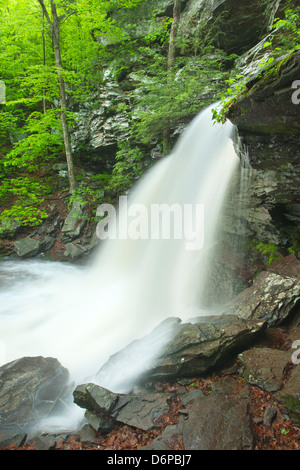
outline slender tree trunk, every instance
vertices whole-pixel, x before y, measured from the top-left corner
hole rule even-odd
[[[43,10],[42,12],[42,36],[43,54],[43,67],[45,67],[46,61],[46,54],[45,35],[45,15]],[[43,113],[46,114],[46,106],[45,91],[43,91]]]
[[[64,141],[68,170],[70,186],[70,191],[73,195],[76,189],[76,185],[74,173],[72,153],[69,133],[67,119],[67,109],[66,98],[65,85],[62,73],[62,65],[60,49],[59,36],[59,22],[55,2],[51,0],[51,7],[53,22],[53,41],[55,57],[55,62],[57,70],[58,79],[60,92],[61,112],[61,121]]]
[[[171,27],[170,37],[169,41],[168,62],[168,70],[170,70],[173,68],[175,55],[175,40],[177,36],[178,25],[180,20],[181,10],[181,0],[176,0],[174,1],[173,12],[173,21]]]
[[[74,172],[72,152],[67,119],[67,108],[65,86],[62,71],[62,66],[59,36],[59,21],[56,8],[55,1],[51,0],[51,6],[52,22],[43,0],[38,0],[42,8],[51,29],[55,58],[60,94],[61,114],[61,120],[64,144],[66,156],[70,188],[70,193],[73,195],[76,189],[76,184]]]
[[[175,0],[173,8],[173,20],[170,33],[168,54],[167,69],[168,79],[168,85],[172,79],[171,74],[174,65],[175,53],[175,40],[177,36],[177,31],[181,13],[181,0]],[[163,146],[164,154],[168,152],[170,145],[170,125],[171,124],[167,123],[163,133]]]

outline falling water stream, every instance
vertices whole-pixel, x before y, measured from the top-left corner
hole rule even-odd
[[[206,286],[206,270],[214,251],[215,237],[223,201],[233,174],[239,164],[232,140],[234,128],[230,121],[224,125],[212,124],[211,109],[207,108],[197,116],[183,134],[170,155],[158,161],[141,179],[132,190],[128,198],[127,212],[121,213],[119,220],[127,217],[129,225],[136,222],[138,214],[140,227],[149,227],[149,236],[134,240],[130,236],[102,241],[99,249],[87,266],[45,261],[38,259],[23,261],[3,260],[0,264],[0,340],[5,352],[2,359],[6,363],[24,356],[36,356],[55,357],[69,370],[72,380],[79,384],[91,379],[110,356],[135,340],[142,337],[168,317],[180,317],[184,322],[192,317],[210,313],[200,302]],[[151,237],[150,227],[155,230],[154,223],[150,216],[154,204],[165,204],[170,207],[184,208],[188,206],[193,208],[193,227],[180,237]],[[160,337],[159,342],[129,365],[130,374],[134,375],[142,372],[144,362],[153,359],[168,338]],[[126,368],[123,363],[114,374],[115,381],[110,377],[109,389],[116,391],[122,390],[122,380],[126,379]],[[201,206],[203,211],[198,213],[194,209]]]

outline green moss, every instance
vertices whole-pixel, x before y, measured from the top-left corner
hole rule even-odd
[[[300,400],[292,396],[286,396],[282,398],[282,400],[289,411],[290,416],[293,423],[300,424]]]
[[[266,256],[266,260],[265,265],[268,267],[272,263],[282,258],[283,256],[280,252],[280,247],[274,244],[270,244],[262,242],[257,240],[253,240],[250,244],[250,248],[251,248],[256,251],[258,251],[261,255]]]

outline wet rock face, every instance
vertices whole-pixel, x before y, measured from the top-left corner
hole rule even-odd
[[[278,59],[271,71],[267,71],[262,75],[255,74],[247,84],[248,90],[241,99],[234,104],[229,111],[228,118],[236,125],[244,147],[248,149],[250,166],[249,177],[248,209],[246,217],[250,236],[266,243],[273,243],[280,246],[291,246],[297,237],[296,233],[299,229],[300,215],[300,208],[298,195],[300,182],[300,157],[299,142],[300,120],[300,105],[292,100],[295,90],[293,86],[300,76],[300,52],[296,51],[288,56]]]
[[[115,161],[115,155],[118,149],[118,140],[122,138],[126,138],[129,125],[126,115],[117,111],[118,103],[128,104],[124,95],[121,89],[111,81],[107,79],[107,84],[99,90],[99,92],[91,96],[87,102],[79,104],[79,109],[75,110],[78,120],[76,125],[72,130],[73,151],[80,159],[82,163],[88,164],[89,168],[93,168],[103,173],[111,170]]]
[[[0,369],[0,440],[7,439],[13,435],[18,433],[25,429],[27,431],[35,426],[41,420],[48,417],[53,410],[60,397],[66,389],[69,378],[69,373],[55,358],[31,357],[25,357],[4,365]]]
[[[131,387],[134,382],[166,380],[183,377],[191,377],[195,375],[203,375],[233,355],[236,350],[241,351],[257,338],[264,326],[264,322],[259,320],[248,321],[233,315],[214,315],[195,319],[195,323],[187,323],[181,324],[180,320],[176,319],[170,324],[166,342],[158,352],[157,356],[145,364],[142,374],[131,377],[132,382],[127,385]],[[122,363],[122,368],[130,370],[130,365],[132,358],[141,356],[146,345],[156,344],[158,333],[164,326],[164,321],[147,336],[132,343],[118,353],[114,355],[106,362],[97,375],[97,380],[101,383],[106,383],[109,377],[117,375]],[[122,382],[119,386],[125,386]]]
[[[83,164],[103,173],[111,170],[114,164],[119,142],[128,138],[132,114],[139,91],[138,87],[143,81],[140,72],[140,58],[128,57],[128,71],[122,76],[118,76],[118,84],[114,75],[114,62],[108,63],[102,71],[103,75],[97,91],[89,96],[86,101],[77,104],[73,111],[77,114],[78,120],[72,132],[73,151]],[[207,33],[214,42],[214,46],[229,53],[241,53],[256,44],[267,33],[281,0],[254,0],[250,3],[233,0],[182,0],[181,4],[182,8],[180,26],[178,34],[189,41],[194,42],[196,37],[204,37]],[[159,18],[173,17],[174,2],[167,0],[144,0],[136,8],[119,18],[121,13],[117,11],[112,12],[113,18],[120,19],[126,24],[138,23],[137,29],[131,26],[130,33],[133,40],[140,40],[153,31],[152,15],[154,10]],[[101,44],[104,39],[96,35],[94,39]],[[126,112],[126,108],[130,109],[131,114]]]
[[[296,51],[286,57],[282,57],[273,63],[272,70],[251,78],[246,85],[249,92],[236,103],[232,107],[228,116],[233,123],[237,125],[240,133],[244,136],[250,134],[271,136],[284,135],[282,136],[298,135],[300,128],[300,115],[298,105],[292,101],[293,95],[295,91],[293,87],[294,82],[299,80],[300,66],[300,51]]]
[[[281,0],[269,0],[245,2],[234,0],[215,0],[211,1],[201,0],[191,0],[188,4],[182,15],[182,20],[180,28],[180,32],[187,36],[192,35],[202,35],[209,30],[211,35],[214,33],[213,37],[214,45],[231,53],[235,53],[239,54],[253,46],[267,33],[273,21],[276,12]]]
[[[145,345],[153,343],[162,331],[166,336],[166,342],[161,348],[158,355],[144,367],[144,376],[138,380],[159,380],[183,377],[190,377],[207,373],[215,367],[219,367],[231,357],[249,347],[269,328],[277,326],[290,315],[293,310],[300,302],[300,285],[298,273],[300,261],[293,257],[274,266],[275,273],[270,270],[261,273],[255,280],[252,286],[244,290],[231,301],[219,314],[194,318],[192,323],[183,323],[178,319],[170,319],[157,327],[147,336],[132,343],[118,353],[112,356],[101,369],[98,374],[97,378],[101,384],[109,377],[117,375],[121,363],[124,370],[129,367],[133,357],[140,357],[143,352]]]

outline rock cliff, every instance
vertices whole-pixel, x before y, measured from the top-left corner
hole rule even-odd
[[[231,108],[228,115],[229,119],[236,125],[243,144],[247,148],[251,170],[249,189],[249,197],[248,220],[249,232],[254,237],[266,243],[270,243],[280,246],[292,246],[299,250],[299,233],[300,211],[299,191],[300,183],[300,157],[299,142],[300,120],[300,106],[295,97],[295,87],[300,76],[300,52],[297,51],[277,60],[271,70],[254,75],[246,84],[247,90],[242,96]]]

